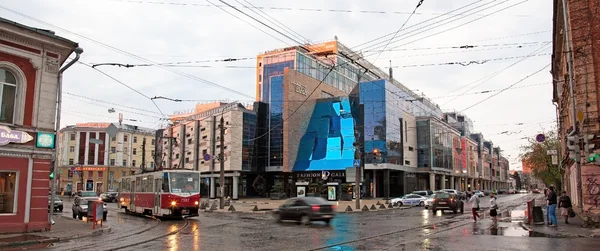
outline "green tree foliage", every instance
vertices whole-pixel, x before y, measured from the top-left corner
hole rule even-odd
[[[562,172],[557,165],[552,165],[552,157],[546,153],[549,150],[557,150],[560,145],[560,141],[559,141],[555,130],[550,130],[545,132],[542,132],[546,137],[545,141],[541,143],[537,142],[535,138],[529,138],[527,144],[521,146],[521,150],[520,159],[530,165],[533,175],[542,181],[547,185],[553,185],[557,187],[561,187],[561,180]]]

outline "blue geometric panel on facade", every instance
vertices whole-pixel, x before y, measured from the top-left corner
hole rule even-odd
[[[283,115],[284,98],[283,91],[283,85],[284,77],[280,75],[270,77],[270,89],[271,91],[269,99],[270,99],[269,108],[270,113],[269,116],[269,127],[272,129],[269,134],[269,166],[282,166],[283,164]]]
[[[353,144],[355,140],[354,134],[355,124],[349,100],[346,98],[332,98],[328,99],[319,100],[316,104],[310,119],[306,132],[300,140],[298,154],[292,171],[344,170],[349,167],[353,167],[354,157],[354,148]]]

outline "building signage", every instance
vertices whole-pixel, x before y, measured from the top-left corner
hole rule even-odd
[[[326,180],[330,178],[345,178],[346,171],[342,171],[330,171],[310,172],[297,172],[296,175],[297,178],[320,178],[324,180]]]
[[[4,126],[0,126],[0,145],[6,145],[10,143],[22,143],[20,144],[26,143],[34,139],[33,138],[33,137],[26,132],[20,131],[16,131],[12,130],[8,127]]]
[[[106,128],[112,123],[76,123],[76,127],[94,128]]]
[[[104,167],[75,167],[75,170],[78,171],[103,171],[107,169]]]
[[[53,149],[55,146],[55,133],[39,132],[37,133],[36,142],[36,147],[41,148],[46,148]]]
[[[299,83],[294,82],[293,85],[294,83],[294,88],[295,92],[303,95],[305,96],[309,95],[307,93],[306,86],[298,84]]]

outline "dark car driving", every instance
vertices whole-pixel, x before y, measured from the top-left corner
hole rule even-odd
[[[116,192],[108,192],[106,193],[102,193],[100,196],[101,199],[105,202],[117,202],[118,200],[118,193]]]
[[[459,211],[464,214],[464,202],[459,199],[456,194],[440,192],[436,193],[432,203],[431,208],[434,214],[439,210],[452,210],[454,214]]]
[[[335,205],[333,205],[324,199],[319,197],[301,197],[299,198],[295,198],[289,199],[282,204],[278,209],[274,210],[274,215],[277,221],[279,222],[283,220],[293,220],[305,225],[313,221],[323,221],[328,224],[329,224],[335,215]]]

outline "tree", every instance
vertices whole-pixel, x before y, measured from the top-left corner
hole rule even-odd
[[[539,179],[547,185],[553,185],[560,189],[561,185],[562,170],[559,170],[558,165],[552,165],[552,156],[547,154],[547,150],[556,150],[560,144],[556,134],[556,130],[551,130],[541,133],[545,135],[545,141],[540,143],[533,138],[528,139],[529,142],[525,145],[521,146],[520,160],[531,166],[533,176]]]
[[[518,172],[515,171],[513,175],[512,176],[512,177],[515,181],[516,185],[515,183],[515,189],[520,190],[522,189],[522,183],[521,178]]]

